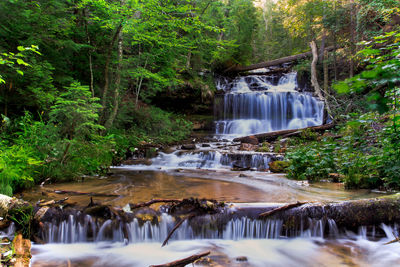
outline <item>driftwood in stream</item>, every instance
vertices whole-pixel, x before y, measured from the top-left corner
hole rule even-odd
[[[158,265],[152,265],[149,267],[183,267],[187,265],[196,261],[197,260],[210,254],[210,251],[209,251],[202,253],[193,255],[186,258],[174,261],[169,263]]]
[[[277,59],[265,62],[255,64],[247,66],[233,66],[225,70],[224,73],[233,73],[244,72],[262,68],[267,68],[273,66],[277,66],[282,64],[289,63],[302,59],[312,56],[312,52],[310,51],[304,53],[290,56]],[[330,51],[334,49],[333,45],[332,47],[325,48],[326,51]]]
[[[335,124],[333,123],[329,123],[331,124],[324,124],[326,125],[308,127],[300,129],[287,130],[277,131],[266,133],[253,135],[254,137],[258,139],[259,142],[266,141],[271,141],[275,140],[279,137],[286,137],[290,136],[299,135],[301,134],[303,130],[309,130],[317,132],[322,131],[324,131],[333,128]],[[246,137],[240,137],[233,140],[235,142],[241,142],[249,138],[249,136],[244,136]]]
[[[175,203],[180,202],[183,200],[175,199],[153,199],[147,202],[140,203],[134,204],[130,204],[130,209],[136,209],[150,206],[151,205],[157,203]]]
[[[400,242],[400,238],[398,237],[395,238],[395,239],[385,243],[384,245],[388,245],[393,243]]]
[[[263,217],[265,218],[269,216],[271,216],[276,213],[282,211],[297,207],[301,206],[308,203],[309,202],[297,202],[295,203],[289,204],[266,212],[261,213],[259,216],[259,217]]]
[[[196,214],[191,214],[184,218],[174,226],[175,227],[171,230],[166,238],[163,243],[162,246],[163,247],[167,244],[169,239],[170,239],[172,235],[182,224],[185,220],[188,220],[194,217],[195,215]]]

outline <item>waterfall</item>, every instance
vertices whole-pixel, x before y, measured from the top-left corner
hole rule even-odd
[[[224,90],[224,95],[215,98],[214,109],[216,120],[216,134],[221,135],[232,135],[236,136],[253,134],[290,129],[295,129],[319,125],[323,124],[323,114],[324,104],[308,93],[302,93],[298,91],[297,78],[297,72],[285,74],[278,78],[277,76],[257,75],[239,77],[231,81],[225,78],[217,80],[217,89]]]
[[[237,166],[244,168],[248,168],[261,171],[269,168],[268,163],[273,160],[282,160],[283,156],[272,153],[238,151],[232,152],[220,151],[216,150],[199,150],[190,152],[179,150],[169,154],[167,153],[160,152],[158,156],[152,159],[152,163],[150,166],[142,165],[128,165],[127,168],[134,169],[148,170],[171,169],[181,168],[192,169],[219,169],[223,168],[228,169]]]
[[[46,222],[41,233],[42,240],[49,243],[67,243],[88,242],[92,241],[101,242],[105,241],[118,242],[140,243],[147,242],[162,242],[167,236],[170,231],[174,228],[176,221],[172,216],[166,214],[162,214],[158,223],[153,225],[150,221],[140,222],[135,217],[131,222],[126,222],[107,220],[101,223],[95,222],[88,214],[82,219],[71,215],[65,220],[57,224],[55,223]],[[303,237],[307,238],[316,237],[321,237],[340,238],[340,231],[332,219],[319,219],[321,220],[308,219],[306,228],[302,227],[294,229],[289,229],[285,228],[282,221],[278,219],[259,220],[247,217],[233,218],[222,225],[218,226],[213,224],[203,224],[201,228],[196,225],[192,226],[187,220],[179,227],[171,238],[171,240],[214,239],[233,240],[256,239],[278,239],[290,237]],[[359,235],[366,239],[367,237],[367,231],[365,227],[360,227]],[[393,231],[397,231],[398,225],[393,228],[383,225],[382,227],[385,232]],[[369,232],[369,236],[375,235],[375,230]]]

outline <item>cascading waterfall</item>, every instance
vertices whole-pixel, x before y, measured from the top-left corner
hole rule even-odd
[[[298,91],[297,80],[297,73],[293,72],[281,76],[277,82],[277,76],[256,75],[241,77],[235,79],[231,82],[225,78],[221,79],[217,82],[217,88],[224,91],[223,97],[216,97],[214,108],[216,119],[216,134],[221,135],[232,135],[234,136],[256,134],[266,132],[301,128],[323,124],[323,112],[324,106],[323,102],[318,100],[308,93],[302,93]]]
[[[179,150],[169,154],[160,152],[158,156],[152,159],[152,163],[150,166],[138,165],[132,165],[126,166],[126,168],[135,169],[146,169],[148,170],[186,168],[191,169],[216,169],[231,168],[235,166],[239,166],[243,168],[248,168],[256,170],[265,170],[269,168],[268,163],[272,160],[280,160],[284,157],[272,153],[250,152],[237,151],[233,153],[215,150],[205,150],[193,151],[191,152]]]
[[[69,243],[88,242],[92,241],[101,242],[105,241],[118,242],[140,243],[147,242],[162,242],[174,227],[176,223],[173,217],[166,214],[161,214],[159,224],[153,224],[149,221],[140,223],[135,217],[131,222],[126,222],[107,220],[102,223],[96,223],[89,215],[85,215],[84,219],[78,219],[72,215],[67,219],[58,224],[46,222],[41,233],[42,240],[49,243]],[[319,237],[340,238],[341,234],[334,220],[330,219],[308,219],[306,229],[302,226],[297,229],[289,229],[285,228],[282,221],[278,219],[259,220],[245,217],[231,219],[221,227],[210,227],[194,228],[186,221],[179,227],[171,238],[173,240],[212,239],[234,240],[255,239],[277,239],[291,237],[299,237],[308,238]],[[385,233],[390,236],[395,235],[398,230],[398,226],[390,227],[382,224],[382,228]],[[367,229],[362,226],[359,231],[359,235],[367,240]],[[368,232],[369,237],[375,237],[375,228]]]

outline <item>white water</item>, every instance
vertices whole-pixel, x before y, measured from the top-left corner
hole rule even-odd
[[[217,82],[217,88],[225,92],[223,99],[216,99],[214,110],[217,118],[216,125],[216,135],[240,136],[281,130],[302,128],[310,126],[322,125],[323,121],[323,103],[307,93],[301,93],[297,91],[297,74],[294,72],[281,76],[275,86],[274,81],[275,77],[262,75],[247,76],[237,78],[231,82],[225,79],[221,80]]]
[[[134,170],[158,170],[162,169],[164,170],[181,168],[182,169],[229,169],[236,165],[245,168],[249,168],[257,170],[264,170],[269,168],[268,164],[271,160],[272,153],[248,153],[237,151],[234,153],[219,151],[196,151],[192,152],[184,151],[176,151],[169,154],[160,152],[159,155],[151,160],[152,164],[148,166],[146,165],[129,165],[121,168],[126,168]]]
[[[33,245],[33,251],[32,266],[67,266],[68,259],[75,266],[119,266],[142,267],[154,264],[163,264],[195,254],[210,250],[212,259],[218,260],[225,259],[220,266],[252,266],[256,267],[275,266],[295,267],[306,266],[371,266],[375,267],[394,266],[400,266],[400,246],[396,244],[384,245],[390,238],[385,238],[379,241],[371,241],[361,236],[355,236],[350,238],[343,238],[332,241],[319,238],[269,239],[250,239],[237,241],[233,240],[212,239],[198,240],[170,241],[168,245],[162,248],[159,242],[130,244],[120,243],[86,243],[64,244]],[[234,259],[244,255],[248,261],[244,263],[239,263]]]
[[[211,258],[224,259],[222,266],[354,266],[343,262],[343,257],[348,256],[353,261],[361,266],[395,266],[400,264],[400,247],[397,243],[384,245],[398,235],[399,226],[390,227],[382,223],[381,228],[387,236],[376,242],[375,229],[369,231],[364,227],[360,227],[358,234],[346,231],[340,231],[333,220],[309,220],[309,229],[297,229],[289,233],[284,231],[281,220],[258,220],[245,217],[230,220],[221,231],[206,227],[199,231],[192,228],[186,220],[172,236],[167,246],[162,248],[161,244],[176,223],[172,216],[162,214],[159,224],[154,225],[149,222],[140,225],[137,219],[125,224],[108,220],[101,224],[96,223],[89,215],[77,221],[73,215],[59,225],[47,224],[43,225],[46,230],[42,237],[50,243],[46,245],[33,245],[33,252],[32,266],[56,266],[65,264],[68,260],[73,262],[77,266],[109,266],[118,262],[118,266],[146,266],[168,262],[208,250],[212,251]],[[243,265],[236,262],[235,257],[246,256],[248,261]],[[124,229],[128,236],[124,236]]]

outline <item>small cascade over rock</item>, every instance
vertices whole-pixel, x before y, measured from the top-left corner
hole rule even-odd
[[[58,224],[48,223],[44,223],[44,229],[41,234],[41,239],[48,243],[61,243],[100,242],[104,241],[137,243],[146,242],[162,242],[173,228],[176,224],[175,220],[172,216],[165,214],[161,214],[160,220],[157,224],[153,224],[149,221],[144,222],[139,222],[136,218],[129,222],[119,222],[108,219],[102,223],[97,222],[88,215],[82,218],[72,216]],[[323,237],[326,229],[329,233],[329,228],[325,229],[325,223],[323,220],[314,221],[309,224],[311,228],[305,229],[292,230],[290,231],[284,229],[282,220],[259,220],[245,217],[231,219],[222,225],[212,224],[200,226],[195,223],[192,225],[186,221],[178,228],[171,239],[172,240],[209,239],[239,240],[246,239],[275,239],[285,237]]]
[[[171,153],[166,153],[160,152],[157,157],[151,159],[151,165],[129,165],[125,168],[150,170],[183,168],[186,169],[226,169],[237,168],[263,171],[269,169],[269,162],[283,159],[282,155],[275,153],[262,152],[244,151],[237,150],[238,144],[226,143],[210,143],[208,147],[193,146],[196,148],[192,150],[179,149]]]
[[[320,237],[321,238],[339,238],[356,235],[344,229],[339,229],[333,219],[306,219],[304,224],[297,227],[288,227],[281,219],[272,219],[262,220],[245,216],[224,220],[219,219],[205,223],[204,218],[200,218],[191,222],[185,221],[174,233],[170,240],[213,239],[233,240],[256,239],[275,239],[301,237],[306,238]],[[71,215],[66,219],[59,223],[45,222],[40,233],[40,238],[47,243],[70,243],[93,242],[127,242],[132,243],[155,242],[161,242],[165,239],[176,224],[176,220],[173,216],[166,214],[161,214],[158,222],[142,221],[135,218],[129,222],[108,219],[103,222],[99,222],[89,215],[81,216]],[[368,229],[362,226],[359,229],[358,235],[365,239],[369,238],[376,239],[376,231],[375,227]],[[392,227],[382,224],[379,230],[387,236],[392,237],[398,232],[399,226],[396,225]]]
[[[232,80],[225,78],[220,78],[217,82],[217,88],[225,93],[216,97],[214,104],[214,111],[216,119],[216,134],[237,136],[254,134],[275,131],[301,128],[320,125],[323,123],[323,114],[324,106],[323,102],[318,100],[308,93],[302,93],[298,87],[297,82],[297,72],[291,72],[280,76],[274,75],[251,75],[242,77],[238,77]]]

